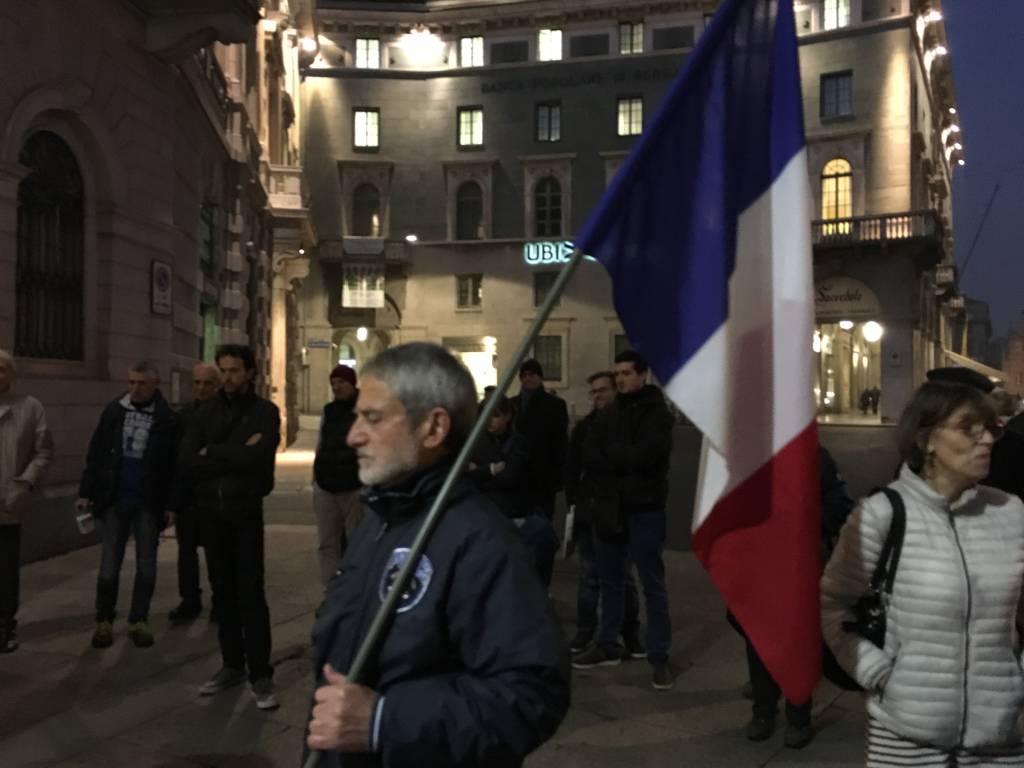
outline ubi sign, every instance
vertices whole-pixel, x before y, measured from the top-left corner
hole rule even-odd
[[[524,244],[523,251],[524,261],[531,266],[562,264],[570,262],[573,251],[573,245],[571,241],[542,241],[540,242],[528,242]]]

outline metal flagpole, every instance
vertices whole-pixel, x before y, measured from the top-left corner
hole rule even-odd
[[[535,318],[498,381],[494,396],[487,399],[470,434],[456,458],[444,482],[410,548],[409,554],[382,604],[376,614],[346,676],[352,682],[358,683],[373,656],[377,653],[400,601],[415,570],[417,564],[438,522],[453,487],[469,458],[475,444],[483,432],[497,404],[498,396],[505,392],[518,370],[520,363],[549,316],[575,270],[583,258],[583,254],[575,248],[571,257],[560,272]],[[314,750],[308,756],[303,768],[317,768],[322,752]]]

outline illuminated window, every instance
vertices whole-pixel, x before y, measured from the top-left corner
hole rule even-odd
[[[356,68],[376,69],[380,68],[379,40],[374,38],[356,38]]]
[[[482,274],[471,274],[456,276],[457,308],[462,309],[476,309],[482,306]]]
[[[480,185],[472,181],[467,181],[460,185],[456,192],[456,240],[478,240],[483,238],[483,195]]]
[[[537,105],[536,114],[536,140],[543,142],[555,142],[560,140],[560,103],[543,103]]]
[[[620,54],[637,54],[643,52],[643,23],[622,23],[619,25],[620,43],[619,50]]]
[[[460,65],[463,67],[480,67],[484,65],[484,50],[483,37],[478,36],[476,37],[462,37],[460,40]]]
[[[821,105],[820,113],[822,118],[828,118],[848,116],[853,115],[852,100],[852,72],[842,72],[822,75],[820,81]]]
[[[548,176],[538,181],[534,191],[535,229],[535,237],[553,237],[562,235],[562,195],[561,186],[555,177]]]
[[[371,184],[362,184],[353,191],[353,220],[351,231],[352,236],[379,237],[381,232],[380,221],[380,196],[378,190]]]
[[[354,126],[353,141],[354,147],[366,149],[379,147],[379,109],[355,109],[354,114]]]
[[[641,134],[643,126],[643,103],[642,98],[636,97],[618,99],[617,120],[617,135],[622,136],[631,136]]]
[[[850,0],[824,0],[824,30],[830,30],[845,27],[850,25]]]
[[[458,108],[458,146],[463,147],[483,146],[483,109],[479,107]]]
[[[839,157],[828,162],[824,167],[821,178],[822,190],[822,201],[821,218],[826,221],[841,220],[834,224],[823,224],[822,235],[829,236],[849,235],[851,231],[852,203],[852,171],[849,162]]]
[[[538,33],[538,60],[542,62],[549,61],[557,61],[562,59],[562,30],[558,29],[541,29]]]

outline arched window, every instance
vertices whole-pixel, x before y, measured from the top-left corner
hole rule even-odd
[[[18,189],[15,337],[15,354],[26,357],[83,360],[83,336],[84,196],[82,176],[76,159],[67,144],[53,132],[41,131],[30,136],[19,156],[19,163],[31,169],[31,173],[22,180]]]
[[[380,210],[380,194],[372,184],[365,183],[358,186],[353,193],[353,215],[351,231],[352,236],[360,236],[379,237],[381,233]]]
[[[556,178],[548,176],[538,181],[534,190],[535,232],[535,236],[542,237],[560,236],[562,232],[562,197],[560,184]]]
[[[852,170],[849,162],[840,158],[835,158],[826,163],[822,172],[821,181],[822,200],[821,217],[824,221],[843,220],[833,224],[823,224],[822,234],[826,236],[848,235],[852,232],[850,219],[853,215],[852,204]]]
[[[456,240],[477,240],[483,238],[483,195],[479,183],[468,181],[460,185],[456,192]]]

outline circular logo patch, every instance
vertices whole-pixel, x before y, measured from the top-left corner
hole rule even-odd
[[[426,592],[433,575],[434,569],[432,564],[426,555],[422,555],[418,563],[407,587],[400,600],[397,612],[402,613],[412,609],[421,601]],[[397,548],[390,555],[384,569],[379,588],[379,598],[383,602],[395,581],[399,572],[408,559],[410,551],[408,548]]]

